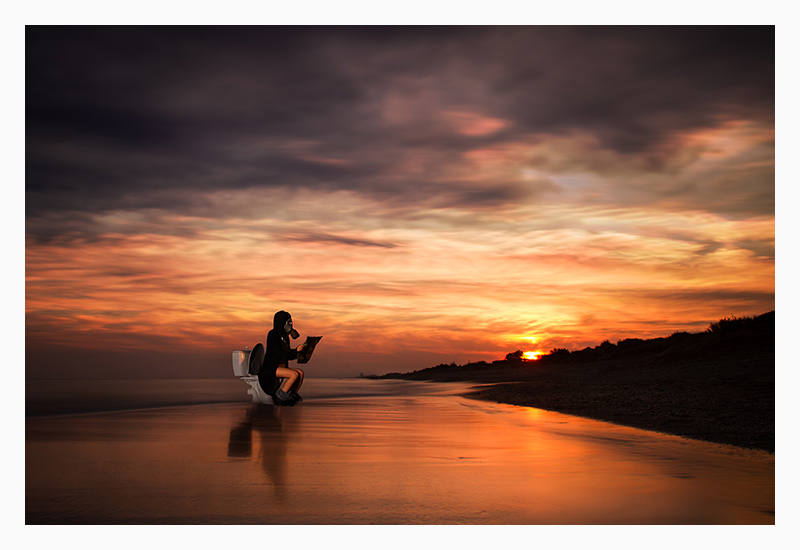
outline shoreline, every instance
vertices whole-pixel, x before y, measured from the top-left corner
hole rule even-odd
[[[508,358],[502,361],[442,365],[408,373],[391,373],[374,378],[411,380],[452,381],[475,383],[475,388],[461,395],[468,398],[536,408],[694,439],[775,453],[775,357],[773,316],[764,316],[765,322],[755,327],[715,334],[697,334],[677,333],[670,337],[644,341],[622,341],[616,345],[605,342],[597,348],[542,357],[535,362]]]
[[[728,318],[713,324],[704,333],[677,332],[666,338],[620,340],[616,345],[607,340],[598,346],[577,351],[555,350],[535,361],[521,360],[522,352],[507,355],[504,361],[441,365],[405,374],[391,373],[377,378],[472,382],[478,387],[462,395],[470,398],[548,410],[678,436],[775,453],[775,311],[752,318]]]
[[[774,410],[760,405],[761,401],[752,402],[746,399],[735,399],[738,408],[728,409],[727,399],[705,397],[697,394],[677,397],[666,389],[655,387],[624,391],[619,388],[606,385],[575,391],[575,387],[566,380],[523,380],[492,382],[475,377],[456,378],[452,377],[425,378],[433,382],[458,382],[475,384],[469,391],[459,394],[465,398],[541,409],[651,431],[748,449],[763,450],[775,455]]]

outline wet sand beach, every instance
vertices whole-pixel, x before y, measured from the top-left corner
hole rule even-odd
[[[676,437],[542,410],[463,398],[468,385],[386,380],[308,380],[305,402],[290,408],[254,405],[245,401],[156,407],[90,413],[29,416],[26,420],[26,524],[395,524],[775,524],[775,461],[770,453]],[[243,387],[222,383],[225,392],[242,391]]]

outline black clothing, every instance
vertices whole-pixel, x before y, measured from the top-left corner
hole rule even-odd
[[[288,367],[288,361],[297,359],[298,355],[297,350],[290,348],[289,337],[284,328],[287,321],[291,318],[290,314],[284,311],[280,311],[275,314],[273,322],[273,329],[267,334],[265,359],[258,373],[259,382],[263,390],[269,395],[273,396],[278,389],[277,384],[278,380],[275,373],[279,365]]]

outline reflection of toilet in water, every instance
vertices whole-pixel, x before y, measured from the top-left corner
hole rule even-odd
[[[263,391],[259,383],[258,373],[264,360],[265,350],[263,344],[259,343],[252,350],[246,349],[233,351],[232,356],[233,373],[251,387],[247,390],[247,394],[252,396],[253,403],[274,404],[272,396]]]

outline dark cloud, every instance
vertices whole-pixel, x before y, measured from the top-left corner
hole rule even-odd
[[[726,308],[730,311],[748,312],[757,314],[774,309],[775,305],[775,296],[773,292],[752,290],[705,289],[693,290],[682,289],[668,292],[661,290],[650,292],[648,297],[655,300],[668,300],[694,307],[701,303],[719,304],[721,310]]]
[[[157,208],[182,210],[194,204],[193,194],[222,189],[293,187],[328,190],[351,190],[384,200],[407,204],[431,199],[467,208],[502,206],[531,196],[518,182],[500,180],[489,190],[454,175],[468,150],[537,136],[582,133],[593,136],[598,150],[609,150],[643,172],[663,170],[679,152],[674,135],[740,118],[772,125],[774,104],[774,27],[37,27],[26,27],[26,209],[31,222],[65,210],[97,212],[122,208]],[[759,183],[769,196],[770,182]],[[486,118],[471,120],[463,112]]]
[[[329,243],[342,244],[351,246],[375,247],[380,248],[394,248],[399,245],[389,242],[381,242],[364,239],[358,239],[344,236],[325,233],[301,233],[287,232],[280,235],[282,239],[299,242],[312,243]]]
[[[770,27],[699,27],[596,27],[547,29],[534,35],[548,37],[540,40],[541,47],[533,54],[535,62],[512,63],[507,66],[508,89],[515,92],[514,112],[532,126],[543,126],[550,131],[569,128],[590,129],[607,145],[619,152],[657,150],[671,131],[712,125],[724,116],[769,117],[773,106],[774,86],[774,30]]]
[[[772,261],[775,259],[775,240],[747,240],[745,241],[740,241],[733,243],[738,247],[750,251],[757,257],[766,259]]]

